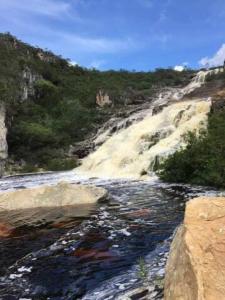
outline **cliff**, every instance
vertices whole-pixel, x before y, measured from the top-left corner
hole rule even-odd
[[[2,176],[4,172],[4,169],[7,157],[8,157],[8,149],[7,142],[6,138],[7,130],[5,123],[5,119],[6,115],[5,112],[5,108],[4,104],[0,104],[0,176]]]
[[[180,226],[174,238],[171,248],[166,270],[165,287],[165,300],[215,300],[224,299],[225,291],[225,275],[223,271],[225,264],[225,198],[197,198],[187,203],[185,215],[184,224]]]

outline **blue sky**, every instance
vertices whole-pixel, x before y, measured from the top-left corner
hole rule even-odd
[[[48,49],[83,66],[97,68],[102,70],[109,69],[149,70],[159,67],[166,67],[187,64],[191,67],[197,68],[202,64],[216,65],[221,63],[225,58],[225,0],[219,0],[83,0],[0,0],[0,32],[9,32],[26,42]]]

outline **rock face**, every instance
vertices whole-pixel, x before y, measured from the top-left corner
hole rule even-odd
[[[108,94],[101,90],[97,93],[96,98],[96,104],[101,107],[109,106],[112,105],[112,101],[109,96]]]
[[[95,186],[75,185],[61,182],[55,186],[43,186],[35,188],[0,193],[0,211],[9,210],[15,210],[32,208],[45,207],[59,207],[73,205],[88,204],[92,204],[107,198],[107,192],[105,189],[96,187]]]
[[[8,149],[7,142],[6,138],[7,130],[5,123],[5,118],[6,114],[4,105],[2,104],[0,104],[0,178],[3,174],[4,170],[5,162],[8,156]]]
[[[187,203],[184,224],[178,230],[172,244],[166,270],[165,287],[165,300],[214,300],[225,299],[225,209],[225,198],[197,198]]]
[[[42,79],[42,76],[36,73],[29,68],[27,66],[22,73],[22,77],[21,88],[22,91],[21,98],[22,101],[28,100],[28,98],[34,96],[35,94],[35,82]]]
[[[214,95],[212,99],[212,103],[211,112],[213,113],[218,112],[224,110],[225,110],[225,89],[222,89]]]

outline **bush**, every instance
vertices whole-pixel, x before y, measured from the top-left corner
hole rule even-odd
[[[26,164],[20,169],[20,173],[33,173],[38,172],[38,168],[35,166],[31,164],[28,163]]]
[[[212,186],[224,188],[225,186],[225,112],[221,111],[210,115],[209,118],[208,128],[207,132],[202,132],[198,137],[192,133],[188,135],[187,147],[176,152],[165,160],[159,167],[158,174],[161,179],[170,182],[178,182]]]
[[[55,159],[50,160],[46,166],[45,166],[47,170],[56,171],[72,170],[78,166],[78,162],[74,159],[59,159],[55,158]]]

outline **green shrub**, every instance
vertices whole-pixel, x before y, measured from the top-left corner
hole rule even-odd
[[[207,132],[202,132],[198,137],[192,133],[188,135],[187,147],[176,152],[167,158],[159,167],[157,173],[161,179],[170,182],[190,183],[195,184],[212,186],[224,188],[225,186],[225,112],[223,111],[209,115],[208,129]]]
[[[28,163],[26,164],[20,169],[20,173],[33,173],[38,172],[38,168],[35,166],[31,164]]]
[[[78,162],[74,159],[60,159],[56,158],[51,160],[50,160],[46,166],[45,166],[47,170],[56,171],[72,170],[78,166]]]

